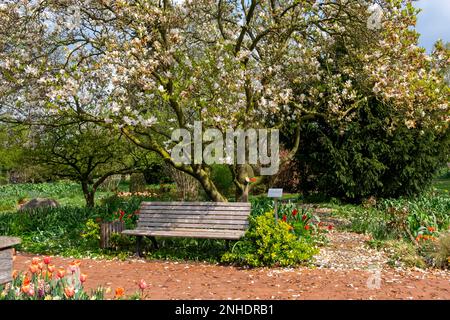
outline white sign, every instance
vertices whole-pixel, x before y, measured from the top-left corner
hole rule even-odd
[[[281,188],[273,188],[268,190],[268,197],[273,198],[280,198],[282,197],[283,189]]]

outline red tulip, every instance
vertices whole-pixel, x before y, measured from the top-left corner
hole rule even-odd
[[[83,283],[86,281],[87,277],[87,275],[83,273],[81,274],[80,275],[80,282]]]
[[[47,265],[51,263],[51,258],[49,256],[45,256],[47,257],[44,257],[43,262]]]
[[[307,219],[307,215],[305,213],[302,217],[302,221],[305,221]]]
[[[29,285],[30,283],[30,279],[26,276],[24,279],[22,284],[25,286]]]
[[[328,230],[330,230],[330,232],[333,228],[333,226],[332,225],[328,225]]]
[[[310,226],[309,225],[305,225],[304,229],[305,227],[305,230],[309,230],[310,228]]]
[[[292,212],[292,214],[294,217],[298,214],[298,210],[296,209],[295,208]]]
[[[287,220],[287,216],[285,215],[283,215],[282,219],[285,223]]]

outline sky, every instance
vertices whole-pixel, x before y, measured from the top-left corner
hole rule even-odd
[[[422,12],[418,16],[416,28],[421,35],[419,44],[427,49],[427,52],[431,52],[434,44],[438,39],[442,39],[445,42],[450,42],[450,0],[419,0],[414,4],[416,8],[421,8]]]

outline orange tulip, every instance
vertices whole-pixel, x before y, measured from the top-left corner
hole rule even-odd
[[[30,286],[29,284],[27,285],[22,285],[21,290],[23,293],[27,294],[30,290]]]
[[[79,267],[81,266],[81,261],[79,260],[75,260],[71,262],[76,266]]]
[[[83,283],[86,281],[87,277],[87,275],[83,273],[81,274],[80,275],[80,282]]]
[[[25,277],[22,284],[26,286],[30,284],[30,280],[26,275]]]
[[[121,298],[124,294],[125,290],[123,289],[125,288],[119,287],[115,289],[115,294],[114,298]]]
[[[34,264],[31,264],[29,267],[29,271],[33,274],[37,273],[39,269],[38,270],[38,265]]]
[[[75,290],[73,286],[67,286],[69,287],[65,287],[64,290],[65,294],[67,298],[72,298],[74,296],[75,292]]]
[[[57,277],[61,279],[62,278],[65,276],[66,270],[63,268],[59,268],[57,272]]]
[[[73,261],[69,264],[69,268],[72,273],[75,273],[79,268],[81,264],[82,263],[78,260],[74,260],[76,261]]]
[[[37,264],[37,265],[40,270],[43,270],[44,266],[44,263],[40,262]]]
[[[12,275],[13,279],[16,279],[19,273],[17,270],[13,270]]]
[[[53,265],[49,265],[51,264],[47,265],[47,270],[51,273],[53,273],[55,269],[55,266]]]
[[[36,257],[32,259],[32,263],[33,265],[37,265],[40,261],[40,259]]]

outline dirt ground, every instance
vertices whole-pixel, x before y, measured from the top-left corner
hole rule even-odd
[[[312,267],[287,268],[265,268],[247,269],[203,263],[189,262],[149,261],[138,259],[125,261],[85,259],[81,261],[81,271],[89,276],[85,285],[88,290],[101,286],[111,288],[111,292],[107,294],[107,298],[112,298],[117,287],[125,288],[125,295],[130,295],[138,291],[138,282],[142,279],[149,285],[145,291],[146,299],[314,299],[441,299],[450,300],[450,270],[445,271],[433,269],[426,270],[401,267],[392,268],[388,263],[389,259],[385,252],[369,248],[366,243],[370,236],[343,231],[333,230],[327,234],[328,242],[314,258]],[[13,267],[18,270],[26,271],[33,255],[18,252]],[[325,224],[335,226],[344,222],[327,217],[328,211],[320,213]],[[74,259],[52,257],[52,264],[65,267]]]
[[[138,291],[137,281],[143,279],[149,284],[145,292],[148,299],[450,299],[450,273],[442,271],[398,270],[388,268],[360,270],[350,269],[334,269],[325,267],[285,269],[281,268],[268,269],[264,268],[247,270],[233,267],[190,262],[186,263],[159,261],[129,260],[129,261],[83,259],[81,263],[81,271],[87,274],[86,288],[91,289],[101,286],[111,288],[108,298],[112,297],[116,287],[123,287],[126,295]],[[33,256],[18,252],[14,264],[15,269],[25,271]],[[53,263],[57,266],[66,266],[72,259],[53,257]],[[376,282],[378,274],[380,281]]]

